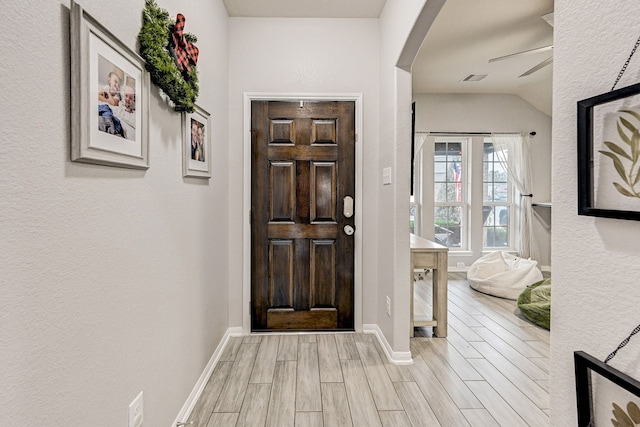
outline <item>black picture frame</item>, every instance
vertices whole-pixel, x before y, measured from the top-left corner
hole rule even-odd
[[[583,351],[574,351],[574,358],[578,427],[587,427],[600,425],[597,418],[604,418],[611,422],[613,418],[618,419],[625,416],[633,417],[633,421],[640,422],[640,409],[631,411],[629,406],[634,405],[635,409],[640,407],[640,382],[590,355]],[[608,388],[597,395],[594,385],[596,381],[603,382]],[[615,401],[617,395],[620,399],[619,404],[628,398],[629,394],[638,399],[627,404],[618,405]],[[604,411],[600,415],[599,410],[603,407],[609,408],[611,412]],[[609,401],[613,402],[610,407],[606,405]],[[612,425],[608,421],[605,425]],[[621,415],[620,411],[626,413]],[[615,392],[619,390],[619,395]]]
[[[610,141],[605,141],[600,134],[605,135],[602,131],[607,125],[603,119],[604,115],[613,114],[626,115],[627,124],[630,118],[635,122],[640,122],[640,118],[628,113],[624,113],[627,104],[633,101],[635,96],[640,95],[640,83],[583,100],[577,102],[577,125],[578,187],[578,215],[582,215],[631,220],[640,220],[640,196],[636,195],[632,197],[623,195],[630,183],[625,183],[620,167],[626,172],[626,166],[627,158],[620,154],[620,147],[627,148],[632,152],[626,156],[632,157],[629,175],[638,170],[638,156],[640,156],[640,147],[633,148],[630,143],[625,143],[619,129],[617,138],[624,142],[620,144]],[[638,201],[638,209],[619,209],[615,202],[599,203],[594,193],[596,185],[602,198],[611,199],[617,197],[621,200],[620,206],[636,196]],[[600,170],[605,168],[616,171],[619,179],[624,185],[614,181],[605,183],[595,176],[594,170]],[[629,178],[634,184],[640,190],[640,180]],[[628,128],[622,126],[624,134],[632,131]],[[618,158],[617,165],[613,157]],[[601,152],[607,151],[608,155]]]

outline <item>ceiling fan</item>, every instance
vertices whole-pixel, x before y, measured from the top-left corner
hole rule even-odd
[[[493,58],[488,61],[490,63],[507,59],[520,56],[524,56],[548,51],[552,51],[554,45],[550,45],[528,50],[519,52],[499,57]],[[551,56],[530,69],[526,71],[518,77],[524,77],[530,75],[539,70],[552,63],[553,60],[553,56]],[[542,16],[542,17],[549,25],[553,27],[553,12],[547,14]]]

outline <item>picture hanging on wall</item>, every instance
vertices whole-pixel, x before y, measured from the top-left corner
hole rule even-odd
[[[71,157],[72,161],[139,169],[149,168],[148,145],[149,78],[144,66],[144,61],[133,51],[121,42],[76,3],[71,1]]]
[[[183,112],[183,135],[183,177],[211,178],[211,159],[211,119],[209,113],[197,105],[195,105],[195,111],[192,113]]]
[[[640,382],[584,352],[576,351],[574,355],[576,389],[578,420],[578,427],[597,426],[634,426],[640,424]]]
[[[632,220],[640,220],[640,84],[636,84],[580,101],[577,105],[578,130],[578,214]]]

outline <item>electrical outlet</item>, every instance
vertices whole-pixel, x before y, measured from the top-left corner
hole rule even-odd
[[[465,263],[463,262],[457,262],[457,267],[459,268],[463,268],[465,267]]]
[[[128,427],[141,427],[143,424],[143,392],[141,391],[137,397],[133,400],[129,406],[129,420]]]
[[[386,312],[389,317],[391,316],[391,301],[389,296],[386,296]]]

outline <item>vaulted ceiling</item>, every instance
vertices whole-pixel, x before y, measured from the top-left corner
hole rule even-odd
[[[546,59],[552,57],[553,50],[525,55],[521,55],[490,63],[490,59],[537,48],[553,45],[553,28],[542,16],[553,12],[553,0],[520,1],[498,0],[447,0],[427,35],[412,68],[414,93],[504,93],[518,95],[546,114],[551,116],[552,80],[552,64],[528,76],[518,77]],[[471,74],[488,76],[481,81],[462,81]]]

